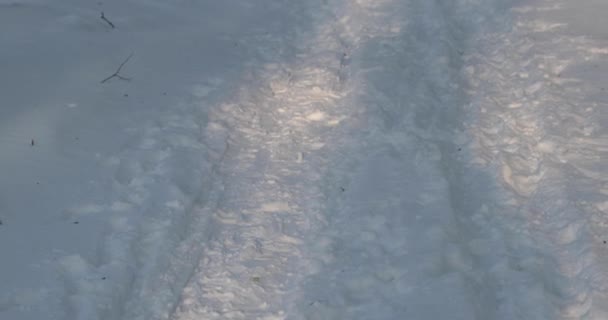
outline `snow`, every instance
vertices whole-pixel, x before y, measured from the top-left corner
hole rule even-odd
[[[73,0],[0,0],[0,102],[0,319],[143,319],[608,319],[608,262],[605,258],[608,204],[606,122],[608,50],[604,0],[434,1],[411,0],[211,1],[108,0],[90,3]],[[101,83],[121,66],[119,75]],[[100,18],[102,11],[115,27]]]

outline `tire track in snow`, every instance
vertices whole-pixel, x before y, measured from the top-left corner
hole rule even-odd
[[[331,156],[332,165],[323,183],[327,201],[327,226],[309,240],[319,268],[306,282],[304,293],[299,302],[300,313],[292,319],[488,319],[493,291],[480,280],[484,265],[478,263],[471,247],[475,244],[482,249],[488,250],[501,239],[473,238],[471,222],[473,205],[461,206],[457,196],[473,197],[463,189],[462,171],[457,144],[465,139],[460,124],[460,105],[464,100],[459,84],[460,50],[464,49],[458,23],[451,15],[450,4],[426,1],[358,1],[345,4],[343,14],[352,33],[350,46],[353,51],[350,94],[343,103],[349,105],[348,118],[336,143],[336,154]]]

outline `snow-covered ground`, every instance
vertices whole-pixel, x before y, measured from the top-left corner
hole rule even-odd
[[[604,0],[433,0],[233,0],[215,1],[109,0],[90,2],[71,0],[0,0],[0,320],[66,319],[91,320],[310,319],[608,319],[608,129],[608,24],[604,18],[608,5]]]

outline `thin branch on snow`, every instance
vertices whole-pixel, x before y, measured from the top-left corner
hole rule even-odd
[[[115,26],[110,20],[105,17],[104,12],[101,12],[101,19],[103,20],[111,26],[111,28],[115,29]]]
[[[129,81],[132,79],[122,76],[119,74],[124,65],[129,61],[134,54],[135,53],[131,53],[119,66],[115,72],[111,75],[101,81],[101,83],[104,83],[111,79],[115,77],[120,79],[122,80]]]

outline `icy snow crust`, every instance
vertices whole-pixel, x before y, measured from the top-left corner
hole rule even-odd
[[[239,1],[75,1],[0,0],[0,93],[0,221],[0,319],[156,320],[234,319],[607,319],[605,237],[608,209],[606,112],[608,41],[602,27],[580,18],[605,8],[601,1],[585,0],[577,7],[566,1],[383,0]],[[113,79],[101,84],[133,52],[121,75],[132,80]],[[101,12],[116,25],[115,29],[99,18]]]

